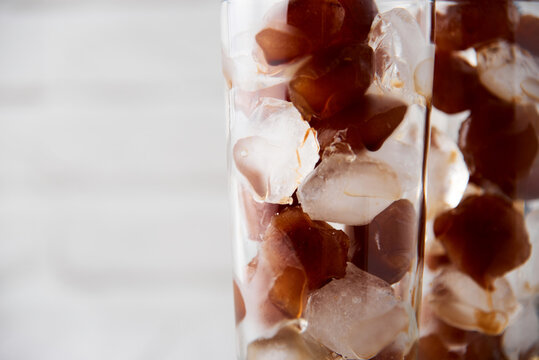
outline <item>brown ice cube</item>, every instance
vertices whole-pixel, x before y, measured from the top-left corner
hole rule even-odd
[[[379,149],[387,138],[389,137],[402,121],[407,109],[407,105],[401,100],[387,96],[368,94],[356,102],[342,111],[327,119],[311,121],[311,126],[317,130],[320,147],[323,149],[330,144],[335,134],[343,129],[342,140],[351,145],[352,149],[359,150],[366,148],[370,151],[375,151]]]
[[[371,0],[339,0],[346,12],[342,30],[341,31],[341,42],[349,40],[354,41],[362,41],[366,39],[370,31],[373,20],[377,14],[378,10],[375,1]]]
[[[292,318],[296,318],[300,316],[302,312],[305,298],[307,281],[305,271],[300,268],[289,266],[287,266],[275,279],[272,287],[268,295],[269,300],[276,306]]]
[[[315,55],[296,72],[289,84],[289,92],[291,100],[307,121],[313,118],[327,118],[340,111],[362,96],[371,83],[373,76],[372,50],[367,44],[359,43],[358,44],[333,46]]]
[[[466,60],[452,52],[437,50],[435,56],[433,95],[432,102],[435,107],[444,112],[451,114],[457,113],[471,108],[478,83],[478,78],[476,69],[469,64]]]
[[[394,349],[390,346],[388,346],[374,357],[370,359],[373,360],[402,360],[407,359],[403,353],[402,350]]]
[[[313,221],[298,207],[289,207],[273,217],[264,237],[261,247],[261,254],[268,263],[275,278],[273,286],[269,294],[270,301],[290,317],[296,317],[300,315],[308,291],[318,289],[333,278],[339,278],[344,276],[349,245],[349,239],[343,232],[333,228],[325,222]]]
[[[235,313],[235,317],[236,325],[240,323],[243,319],[245,317],[246,313],[245,303],[243,297],[239,288],[236,282],[236,280],[233,280],[233,293],[234,299]]]
[[[485,43],[494,39],[499,38],[511,40],[514,36],[514,30],[518,21],[518,11],[512,1],[481,1],[463,1],[447,7],[446,12],[436,12],[435,31],[435,42],[438,48],[445,51],[462,50]]]
[[[459,269],[469,275],[481,286],[487,289],[493,289],[493,281],[500,276],[524,263],[530,255],[530,245],[522,214],[514,209],[511,202],[497,195],[474,195],[466,198],[454,209],[448,211],[437,217],[434,223],[434,231],[435,235],[445,248],[450,259]]]
[[[518,44],[522,47],[529,51],[535,56],[539,56],[539,17],[531,15],[522,15],[520,19],[518,26],[516,30],[515,39]]]
[[[435,334],[429,334],[429,335],[422,337],[419,339],[417,359],[420,360],[458,360],[463,358],[459,354],[451,351],[447,348],[439,337]]]
[[[256,40],[264,54],[266,62],[270,65],[277,65],[290,62],[305,55],[315,53],[325,48],[338,44],[347,44],[360,42],[365,40],[370,29],[372,21],[377,13],[376,3],[372,0],[290,0],[287,5],[285,19],[281,12],[269,19],[267,26],[256,35]]]
[[[289,62],[308,53],[310,49],[310,43],[308,39],[300,33],[297,32],[271,28],[265,28],[256,35],[256,41],[262,50],[264,54],[266,62],[270,65],[278,65]]]
[[[352,262],[361,269],[375,275],[391,284],[399,281],[410,268],[412,261],[418,252],[415,246],[417,221],[414,207],[410,201],[402,199],[393,203],[374,218],[372,222],[367,225],[351,227],[349,234],[351,240]]]
[[[340,31],[343,26],[346,12],[339,0],[291,0],[288,2],[287,17],[287,24],[296,28],[313,44],[313,48],[318,49],[323,46],[330,44]]]
[[[471,174],[471,181],[484,187],[491,183],[497,185],[505,194],[514,197],[518,180],[526,177],[536,156],[539,146],[537,130],[539,122],[539,115],[534,105],[521,105],[509,103],[499,99],[489,94],[485,90],[481,90],[477,95],[470,117],[461,126],[459,133],[459,145]]]
[[[315,49],[319,49],[326,46],[341,43],[359,42],[365,40],[370,29],[373,20],[377,13],[377,8],[374,0],[290,0],[288,5],[287,18],[287,23],[292,26],[300,30],[313,44]]]
[[[466,348],[466,350],[463,359],[466,360],[507,360],[507,357],[505,355],[501,346],[501,336],[492,336],[481,334],[476,334]]]

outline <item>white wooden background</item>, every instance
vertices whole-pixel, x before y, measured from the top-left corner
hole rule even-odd
[[[199,0],[0,0],[0,360],[111,360],[234,359],[229,216],[226,191],[225,156],[225,125],[219,42],[219,1]]]

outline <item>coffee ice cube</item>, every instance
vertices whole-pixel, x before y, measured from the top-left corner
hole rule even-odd
[[[516,30],[515,38],[515,42],[535,56],[539,56],[539,44],[537,40],[539,33],[539,17],[531,15],[521,15],[518,26]]]
[[[402,134],[397,134],[388,138],[380,149],[374,152],[363,150],[356,154],[343,153],[335,152],[323,157],[322,161],[300,186],[297,193],[298,199],[304,209],[313,219],[334,222],[349,225],[365,225],[393,202],[401,198],[405,198],[414,201],[418,195],[422,160],[421,152],[414,146],[399,138]]]
[[[382,92],[396,95],[410,102],[414,102],[417,95],[415,90],[414,79],[414,73],[418,64],[431,56],[427,50],[426,41],[415,17],[403,8],[397,8],[378,14],[373,23],[369,38],[369,44],[374,50],[375,77],[374,82]]]
[[[449,350],[442,341],[437,334],[430,334],[420,338],[418,343],[417,358],[419,360],[459,360],[463,358],[457,353]]]
[[[533,56],[526,51],[524,51],[517,45],[502,41],[497,41],[481,47],[477,52],[477,69],[481,83],[492,93],[504,100],[510,102],[529,102],[535,100],[529,98],[525,91],[527,82],[535,80],[539,82],[539,66]]]
[[[348,232],[351,241],[352,261],[358,267],[392,284],[400,280],[410,268],[413,260],[417,254],[416,242],[417,238],[416,230],[417,220],[414,208],[410,201],[402,199],[394,202],[374,218],[368,225],[351,227]]]
[[[446,135],[435,127],[432,127],[429,155],[427,177],[427,218],[432,218],[441,212],[458,205],[463,195],[467,185],[469,176],[468,170],[462,154],[456,144]]]
[[[319,288],[334,278],[339,278],[345,275],[346,262],[349,245],[349,238],[341,231],[335,229],[326,223],[318,221],[313,221],[297,206],[287,208],[273,217],[261,244],[260,255],[269,265],[270,270],[273,275],[273,284],[268,295],[271,302],[287,315],[291,317],[297,317],[301,314],[308,292]]]
[[[335,45],[316,54],[296,72],[289,84],[289,91],[291,100],[303,116],[305,120],[309,121],[313,118],[326,118],[340,111],[363,95],[371,83],[373,70],[372,61],[372,49],[364,43],[348,45]]]
[[[364,271],[349,262],[344,278],[334,280],[322,288],[313,292],[309,298],[305,312],[305,317],[308,322],[307,333],[328,348],[348,359],[368,359],[374,356],[394,341],[399,334],[409,330],[411,315],[405,305],[395,297],[393,290],[386,282]]]
[[[372,0],[289,0],[284,12],[279,6],[276,12],[267,16],[267,25],[256,36],[256,41],[264,53],[265,61],[270,65],[278,65],[291,62],[306,55],[318,52],[323,49],[338,44],[348,44],[362,42],[367,36],[373,19],[377,12],[376,3]]]
[[[315,132],[309,127],[308,123],[302,120],[301,116],[291,103],[271,98],[264,98],[249,120],[245,132],[246,136],[236,141],[233,148],[233,156],[237,170],[243,175],[254,191],[259,201],[284,204],[292,202],[292,195],[305,176],[311,171],[318,160],[318,145]]]
[[[519,307],[518,303],[507,280],[503,278],[498,278],[494,281],[490,290],[480,287],[472,278],[452,267],[446,267],[434,278],[430,294],[426,295],[426,300],[434,313],[442,320],[450,325],[461,329],[478,331],[486,334],[495,335],[502,333],[509,324]]]
[[[347,13],[340,1],[336,0],[289,0],[288,5],[286,18],[287,24],[298,30],[312,45],[312,50],[317,50],[335,41],[343,27]]]
[[[308,38],[313,44],[314,51],[330,45],[337,44],[362,42],[366,38],[371,26],[372,21],[378,11],[374,0],[290,0],[288,5],[287,14],[287,24],[296,28]]]
[[[501,345],[501,336],[491,336],[483,334],[478,334],[473,337],[467,346],[464,355],[463,359],[466,360],[505,360],[506,358]],[[534,360],[531,358],[524,358],[528,360]]]
[[[517,24],[519,15],[516,7],[512,1],[488,1],[480,0],[478,1],[459,1],[454,4],[447,7],[444,13],[436,11],[435,28],[435,43],[437,48],[445,51],[462,50],[488,42],[498,38],[511,40],[514,36],[514,30]]]
[[[260,31],[256,36],[256,41],[262,50],[264,54],[265,59],[268,64],[274,66],[289,62],[299,57],[306,55],[311,49],[310,43],[307,37],[293,29],[277,29],[269,27]]]
[[[434,233],[446,250],[448,256],[456,267],[467,274],[481,286],[486,289],[494,289],[494,280],[524,263],[530,256],[530,245],[522,214],[514,208],[511,202],[497,195],[486,194],[466,197],[456,208],[439,215],[434,222]]]
[[[379,149],[385,141],[401,123],[407,110],[407,105],[399,99],[388,96],[370,94],[366,94],[363,98],[342,111],[327,119],[321,120],[313,120],[310,124],[317,132],[321,150],[330,145],[335,136],[339,132],[340,140],[349,144],[353,149],[358,150],[365,148],[370,151],[375,151]]]
[[[539,141],[537,131],[537,124],[539,124],[539,115],[535,106],[530,104],[523,105],[510,103],[499,99],[489,94],[484,90],[477,94],[471,115],[461,126],[459,133],[459,145],[471,174],[470,180],[479,185],[486,188],[497,187],[510,197],[515,197],[517,193],[517,183],[527,177],[539,149]],[[536,187],[530,186],[530,191]]]
[[[433,91],[432,103],[438,109],[449,114],[453,114],[467,110],[471,108],[479,80],[476,68],[471,65],[463,58],[453,52],[437,50],[435,56]]]

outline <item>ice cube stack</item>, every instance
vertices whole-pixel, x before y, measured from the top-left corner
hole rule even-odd
[[[436,14],[435,41],[436,47],[432,103],[435,107],[429,159],[426,263],[420,338],[418,351],[420,359],[536,359],[539,355],[539,324],[537,311],[539,303],[538,233],[539,163],[539,32],[539,3],[519,3],[507,0],[468,0],[470,1],[438,2]],[[439,159],[450,159],[451,166],[440,166]]]
[[[225,58],[225,74],[228,81],[232,192],[237,209],[235,262],[244,265],[236,268],[234,287],[240,358],[282,360],[321,359],[404,359],[417,340],[418,332],[414,308],[418,294],[418,243],[422,221],[420,210],[422,205],[426,103],[430,99],[428,69],[434,64],[424,33],[416,18],[420,10],[414,7],[379,10],[374,0],[289,0],[270,5],[261,26],[231,39],[230,44],[248,44],[249,52]]]

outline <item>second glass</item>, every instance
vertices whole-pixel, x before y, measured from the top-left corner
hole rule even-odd
[[[227,90],[229,174],[234,221],[234,291],[239,359],[395,359],[412,358],[412,348],[418,337],[417,316],[421,294],[422,258],[424,235],[424,186],[426,145],[428,141],[428,112],[432,83],[433,54],[430,42],[430,5],[427,1],[319,0],[262,1],[258,0],[231,0],[223,2],[223,61]]]

